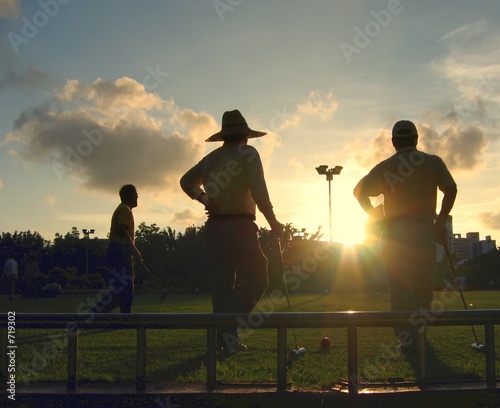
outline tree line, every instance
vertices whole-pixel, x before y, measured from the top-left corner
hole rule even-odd
[[[19,269],[18,290],[23,291],[23,268],[30,257],[38,262],[40,271],[37,281],[39,287],[52,282],[59,284],[63,290],[99,289],[105,287],[109,271],[106,255],[109,242],[108,239],[91,238],[80,231],[76,226],[64,235],[57,233],[52,241],[44,239],[38,232],[26,231],[2,232],[0,239],[0,262],[3,266],[10,255],[17,261]],[[165,286],[172,286],[178,293],[190,293],[196,289],[206,293],[209,289],[209,279],[206,262],[204,244],[204,227],[189,226],[182,232],[178,232],[169,227],[161,229],[158,225],[141,223],[135,233],[136,244],[143,256],[144,262],[153,275]],[[257,232],[264,252],[268,257],[272,268],[271,281],[279,281],[280,265],[276,261],[278,257],[275,242],[269,230],[262,228]],[[321,238],[321,228],[315,234],[309,234],[304,229],[300,231],[287,223],[282,241],[285,248],[298,231],[301,239],[316,240]],[[154,289],[154,281],[139,264],[135,266],[137,288],[143,287]]]
[[[292,289],[317,292],[326,290],[357,291],[361,290],[386,291],[385,273],[376,247],[362,246],[346,249],[340,244],[322,242],[322,228],[311,234],[304,229],[299,230],[287,223],[282,241],[283,256],[286,266],[287,281]],[[54,281],[65,290],[100,289],[105,287],[109,271],[106,256],[109,241],[105,239],[90,238],[74,227],[65,234],[56,234],[52,241],[44,239],[38,232],[26,231],[10,233],[4,231],[0,237],[0,264],[4,265],[10,255],[17,261],[19,268],[18,293],[24,290],[23,274],[24,266],[30,257],[38,262],[40,271],[37,281],[39,288]],[[203,293],[208,293],[210,284],[204,246],[204,227],[190,226],[180,233],[169,227],[161,228],[155,224],[147,225],[141,222],[135,233],[136,244],[143,255],[145,264],[163,287],[173,287],[174,293],[188,294],[197,289]],[[467,277],[467,289],[500,289],[500,251],[494,251],[457,268],[457,274]],[[283,288],[283,264],[276,241],[269,230],[260,227],[258,235],[264,254],[268,257],[270,288]],[[136,289],[145,291],[158,290],[154,281],[140,265],[135,265]],[[434,288],[438,291],[454,279],[444,258],[438,266]]]

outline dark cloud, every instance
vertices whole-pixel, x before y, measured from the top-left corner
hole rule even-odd
[[[500,212],[495,213],[491,212],[490,212],[479,213],[478,217],[483,226],[489,228],[497,230],[500,230]]]
[[[419,133],[418,148],[428,153],[435,154],[441,157],[450,169],[455,170],[473,170],[482,162],[483,156],[491,141],[482,127],[474,125],[465,127],[461,127],[457,124],[451,124],[443,131],[439,131],[428,125],[421,125],[416,123]],[[351,157],[356,163],[365,168],[369,168],[384,159],[395,153],[391,140],[391,134],[390,130],[379,130],[377,134],[367,143],[358,141],[351,146],[352,153]]]
[[[200,217],[199,213],[196,213],[190,209],[186,209],[181,212],[176,212],[173,217],[173,222],[175,223],[186,224],[192,224],[192,225],[200,223]]]
[[[79,177],[87,188],[99,190],[115,190],[117,185],[127,182],[137,183],[141,188],[156,187],[172,188],[171,176],[178,175],[181,169],[185,169],[185,163],[192,163],[194,153],[190,141],[177,134],[167,135],[156,129],[128,123],[119,123],[113,128],[105,128],[87,115],[74,112],[55,115],[37,113],[28,119],[24,116],[19,130],[23,135],[23,147],[20,153],[24,160],[43,162],[51,166],[58,180],[72,176]]]
[[[33,66],[29,66],[21,71],[16,71],[12,69],[8,69],[0,74],[0,91],[4,90],[10,87],[17,88],[35,89],[36,88],[45,88],[53,84],[53,80],[45,73]]]
[[[479,121],[489,117],[487,106],[489,102],[479,95],[469,97],[463,97],[448,108],[444,108],[444,117],[447,121],[458,122],[456,121],[470,120]]]
[[[439,132],[425,125],[418,126],[419,132],[419,143],[425,151],[439,155],[445,162],[450,169],[465,170],[472,170],[478,166],[482,161],[482,156],[489,144],[489,140],[483,128],[475,125],[463,127],[453,124],[447,127],[444,131]]]
[[[22,61],[10,50],[1,44],[0,45],[0,92],[10,88],[26,89],[30,90],[37,89],[50,89],[56,84],[56,80],[54,79],[48,74],[42,71],[35,66]]]
[[[85,103],[64,105],[58,97],[35,109],[21,113],[13,125],[9,141],[20,143],[19,157],[30,163],[43,163],[50,166],[59,180],[70,177],[79,179],[82,185],[88,189],[115,192],[117,186],[127,183],[137,184],[142,190],[163,189],[178,189],[179,176],[200,157],[201,139],[193,140],[193,134],[202,132],[206,135],[213,133],[215,121],[208,115],[178,108],[160,110],[160,118],[153,116],[153,109],[143,109],[144,101],[150,100],[149,107],[161,108],[163,102],[156,96],[152,97],[135,80],[116,80],[116,86],[92,87]],[[127,103],[114,106],[111,100],[123,99],[128,94]],[[106,100],[110,103],[102,107],[102,100]],[[133,88],[135,97],[130,95]],[[80,85],[72,83],[72,87]],[[176,123],[175,129],[171,123]]]

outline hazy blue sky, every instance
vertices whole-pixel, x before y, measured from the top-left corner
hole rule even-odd
[[[430,0],[351,0],[327,1],[211,0],[207,1],[57,0],[0,0],[0,231],[39,231],[47,240],[74,227],[96,229],[96,236],[106,237],[111,213],[119,202],[118,189],[124,183],[135,183],[139,191],[139,206],[134,210],[136,221],[182,231],[189,225],[201,226],[206,218],[202,207],[181,192],[178,181],[182,174],[219,143],[204,143],[205,138],[219,130],[224,110],[240,109],[251,128],[268,132],[268,136],[250,141],[261,152],[271,197],[279,220],[313,232],[321,224],[328,240],[328,182],[314,170],[320,164],[345,166],[341,174],[332,181],[333,240],[347,242],[362,241],[365,216],[351,193],[356,183],[374,164],[393,153],[389,133],[396,119],[411,119],[420,131],[419,149],[442,156],[458,183],[459,193],[454,211],[454,232],[476,231],[500,239],[498,122],[500,101],[500,1]],[[258,225],[268,227],[260,215]]]

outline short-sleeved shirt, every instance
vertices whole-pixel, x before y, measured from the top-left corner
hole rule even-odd
[[[437,192],[438,188],[442,191],[456,184],[445,164],[440,157],[422,152],[413,147],[409,147],[398,150],[396,154],[376,165],[357,185],[356,189],[361,188],[366,195],[373,197],[384,194],[384,211],[387,218],[421,217],[432,219],[436,217]]]
[[[266,184],[261,160],[258,152],[253,146],[233,143],[226,143],[210,153],[184,175],[181,180],[181,187],[194,200],[202,190],[199,186],[203,185],[206,193],[210,197],[212,211],[216,214],[223,215],[229,215],[242,214],[255,215],[256,205],[268,221],[275,219]]]
[[[6,262],[4,268],[5,276],[12,276],[18,273],[18,267],[17,263],[13,258],[9,258]]]
[[[123,244],[129,243],[120,235],[120,225],[126,225],[128,234],[134,243],[134,234],[135,228],[134,223],[134,219],[132,211],[126,204],[120,203],[113,213],[111,223],[110,233],[109,237],[110,241],[114,241]]]

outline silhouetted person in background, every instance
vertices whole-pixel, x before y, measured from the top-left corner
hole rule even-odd
[[[213,313],[250,313],[268,287],[268,266],[267,259],[263,253],[257,236],[258,228],[255,221],[256,205],[268,221],[273,233],[281,237],[284,227],[277,220],[269,197],[260,156],[254,147],[247,145],[248,139],[262,136],[266,134],[249,128],[244,118],[237,109],[223,113],[221,131],[208,138],[207,142],[224,141],[223,145],[207,155],[181,178],[180,185],[186,194],[204,205],[208,215],[208,219],[205,226],[206,248],[211,279]],[[237,321],[233,326],[218,331],[218,347],[230,352],[247,349],[239,337]]]
[[[119,194],[121,202],[115,210],[112,216],[109,238],[110,241],[107,256],[108,262],[111,267],[111,278],[108,283],[109,294],[98,303],[91,311],[95,312],[108,313],[119,305],[121,313],[131,313],[134,290],[134,271],[133,258],[134,256],[142,261],[142,257],[135,245],[135,232],[134,217],[132,211],[133,208],[137,207],[138,194],[134,185],[129,184],[121,187]]]
[[[446,221],[455,201],[457,190],[456,183],[440,157],[417,150],[418,133],[414,123],[403,119],[395,124],[392,131],[392,143],[396,151],[394,155],[376,165],[355,187],[354,194],[363,209],[369,214],[371,219],[383,225],[381,244],[381,252],[387,276],[391,300],[391,310],[396,311],[409,311],[428,310],[432,303],[436,263],[436,242],[444,243],[447,238]],[[394,328],[403,351],[412,351],[416,349],[418,336],[415,326]],[[369,197],[375,197],[382,193],[384,197],[384,205],[375,209],[372,205]],[[439,213],[436,218],[437,191],[438,187],[444,194]]]
[[[18,264],[10,253],[7,260],[4,265],[2,280],[4,281],[8,291],[8,296],[9,294],[8,300],[12,300],[15,293],[16,284],[18,279]]]

